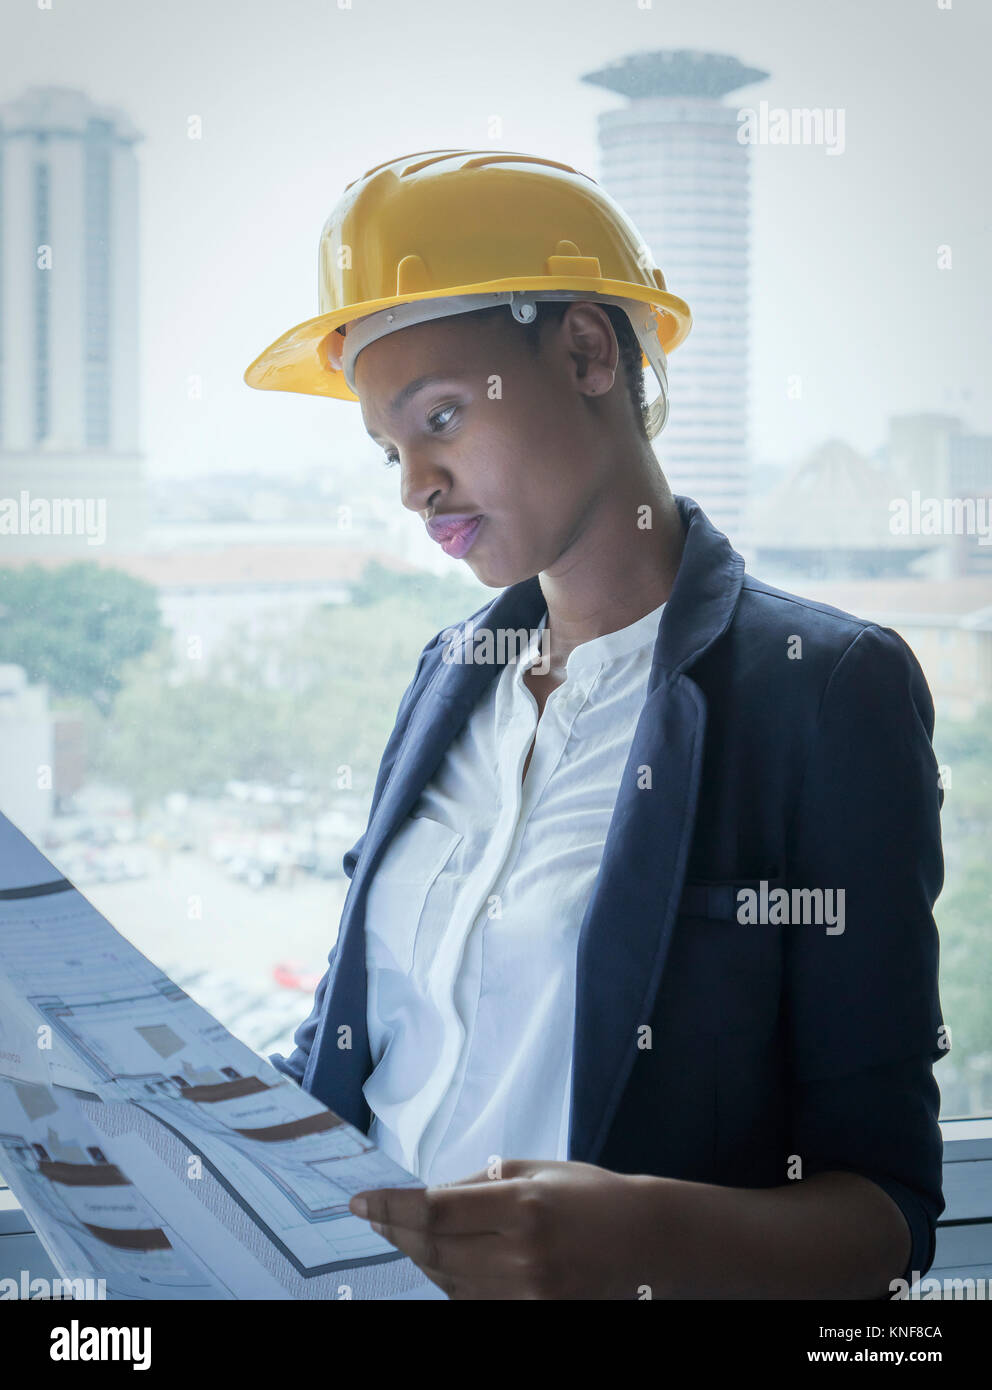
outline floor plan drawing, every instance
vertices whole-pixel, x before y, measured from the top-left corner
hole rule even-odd
[[[188,1219],[204,1193],[199,1179],[204,1167],[255,1227],[256,1234],[303,1279],[395,1263],[407,1297],[411,1262],[347,1208],[353,1193],[372,1187],[424,1185],[373,1146],[372,1142],[242,1043],[129,942],[4,817],[0,816],[0,1169],[65,1276],[103,1275],[119,1297],[286,1297],[284,1288],[259,1268],[245,1278],[245,1259],[218,1253],[230,1235],[214,1222],[214,1247],[201,1250],[198,1224]],[[184,1178],[166,1174],[153,1151],[155,1129],[179,1141],[189,1170]],[[145,1133],[108,1138],[92,1121],[105,1119],[110,1133],[140,1119]],[[78,1100],[91,1102],[89,1120]]]

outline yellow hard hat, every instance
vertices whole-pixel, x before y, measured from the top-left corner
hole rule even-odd
[[[243,378],[249,386],[358,401],[351,369],[360,347],[384,333],[433,317],[505,303],[522,323],[533,320],[535,299],[573,299],[620,304],[629,315],[642,347],[642,365],[652,365],[662,386],[661,408],[652,406],[650,434],[657,433],[667,417],[666,355],[686,339],[692,320],[688,304],[667,290],[664,277],[630,219],[594,179],[562,163],[518,152],[447,149],[408,154],[374,167],[348,185],[323,226],[318,253],[319,315],[296,325],[271,343],[247,368]]]

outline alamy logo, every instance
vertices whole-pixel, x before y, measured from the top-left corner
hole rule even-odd
[[[57,1326],[52,1329],[50,1354],[51,1360],[76,1361],[132,1361],[134,1370],[147,1370],[151,1363],[151,1327],[98,1327],[79,1324],[78,1320],[72,1320],[68,1326]]]
[[[443,630],[444,644],[441,657],[445,664],[477,664],[482,665],[505,664],[539,652],[539,659],[533,662],[530,668],[536,674],[546,674],[550,667],[550,646],[547,627],[540,630],[501,628],[495,630],[488,628],[475,629],[470,621],[464,628],[452,627]]]
[[[980,545],[992,544],[992,498],[923,497],[919,491],[913,490],[908,498],[895,498],[889,503],[890,515],[889,528],[892,535],[978,535]]]
[[[913,1270],[909,1279],[901,1277],[890,1281],[889,1288],[892,1293],[892,1300],[927,1300],[931,1299],[952,1300],[990,1300],[990,1281],[984,1277],[943,1277],[931,1276],[923,1279],[919,1270]],[[894,1335],[890,1328],[890,1335]]]
[[[28,1270],[20,1269],[19,1279],[9,1276],[0,1279],[0,1300],[12,1299],[27,1300],[54,1300],[67,1299],[86,1300],[106,1299],[106,1280],[102,1278],[87,1277],[59,1278],[50,1279],[44,1276],[32,1276]]]
[[[0,535],[73,535],[86,536],[88,545],[104,545],[107,533],[107,502],[105,498],[58,498],[32,497],[27,489],[22,489],[17,497],[0,498]]]
[[[785,925],[823,925],[827,935],[843,934],[845,889],[797,888],[776,888],[769,891],[767,880],[761,880],[758,889],[742,888],[737,891],[737,921],[742,924]]]
[[[845,146],[845,108],[787,108],[770,107],[768,102],[763,100],[757,108],[740,108],[737,113],[738,126],[737,137],[739,143],[769,145],[783,144],[824,146],[828,155],[843,154]]]

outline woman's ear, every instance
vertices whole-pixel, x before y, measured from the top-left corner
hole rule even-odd
[[[578,377],[583,382],[583,394],[604,394],[611,389],[615,381],[619,359],[619,349],[613,325],[601,307],[581,300],[569,305],[560,327],[566,335],[566,346],[570,356],[578,365]]]

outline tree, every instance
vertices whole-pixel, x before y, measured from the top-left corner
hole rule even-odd
[[[23,667],[32,683],[44,682],[55,697],[80,696],[92,701],[102,714],[108,714],[124,677],[124,664],[150,650],[163,631],[154,587],[124,572],[82,560],[54,570],[34,564],[18,569],[0,569],[0,661]]]
[[[179,791],[216,796],[228,780],[282,780],[286,770],[284,735],[291,703],[285,693],[266,689],[261,682],[232,685],[208,673],[201,678],[178,679],[172,652],[166,641],[132,664],[93,759],[101,776],[129,791],[139,813],[170,792]]]
[[[173,790],[209,795],[230,779],[284,783],[291,777],[330,801],[337,789],[342,768],[346,768],[355,797],[367,807],[382,753],[403,692],[412,679],[422,646],[443,626],[462,620],[480,606],[474,594],[458,607],[447,595],[425,598],[405,592],[362,605],[329,605],[313,610],[297,630],[234,630],[201,671],[196,662],[178,666],[166,645],[132,665],[95,758],[101,774],[127,789],[142,807]]]
[[[366,564],[360,580],[351,587],[350,604],[355,607],[366,607],[391,598],[400,598],[417,603],[429,620],[437,619],[435,627],[457,622],[496,596],[495,592],[456,574],[437,576],[425,571],[399,572],[372,560]]]

